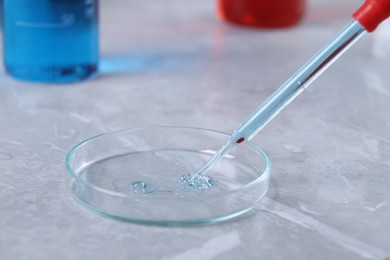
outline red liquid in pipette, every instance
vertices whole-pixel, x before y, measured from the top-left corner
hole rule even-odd
[[[245,138],[240,138],[235,142],[238,144],[239,144],[245,141]]]

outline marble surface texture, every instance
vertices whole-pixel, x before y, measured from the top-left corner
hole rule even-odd
[[[233,220],[217,224],[174,228],[139,225],[112,220],[90,213],[75,202],[66,188],[64,160],[68,150],[78,142],[100,133],[139,126],[160,125],[177,125],[194,126],[229,132],[350,20],[350,15],[361,2],[352,0],[310,1],[304,21],[297,27],[283,30],[252,30],[228,25],[215,18],[213,0],[110,0],[101,2],[101,74],[92,80],[70,85],[44,85],[16,81],[3,75],[0,81],[0,260],[93,259],[143,259],[184,260],[201,259],[390,259],[390,59],[372,55],[373,34],[365,36],[295,101],[252,140],[263,147],[272,159],[271,187],[265,199],[246,215]]]

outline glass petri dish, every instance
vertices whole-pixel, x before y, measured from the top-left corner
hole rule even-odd
[[[223,133],[204,129],[177,127],[155,126],[157,127],[136,128],[95,136],[75,146],[68,154],[66,158],[67,178],[68,187],[75,198],[82,204],[95,212],[104,216],[120,220],[144,224],[167,225],[182,225],[208,223],[226,220],[236,217],[250,210],[267,192],[271,165],[269,158],[261,148],[250,142],[243,143],[226,155],[211,169],[207,172],[207,176],[212,179],[214,186],[208,189],[199,190],[184,186],[180,181],[181,176],[196,171],[224,144],[230,140],[230,135]]]

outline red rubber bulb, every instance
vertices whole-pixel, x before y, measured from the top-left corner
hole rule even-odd
[[[366,0],[364,4],[353,14],[353,18],[357,20],[369,33],[375,30],[379,24],[390,16],[390,0]]]

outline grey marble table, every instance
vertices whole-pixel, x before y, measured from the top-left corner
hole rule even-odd
[[[64,159],[68,150],[75,144],[96,134],[137,126],[160,125],[176,125],[195,126],[229,132],[295,71],[350,19],[351,12],[359,5],[358,1],[311,1],[304,20],[300,26],[284,30],[253,30],[228,25],[215,18],[213,0],[163,0],[111,0],[101,2],[101,74],[92,80],[71,85],[44,85],[19,82],[2,75],[0,82],[0,259],[162,259],[166,260],[221,259],[390,259],[390,59],[372,55],[373,35],[367,35],[261,132],[254,140],[268,152],[273,162],[270,191],[265,199],[246,215],[230,221],[209,225],[172,228],[140,225],[116,221],[90,213],[73,200],[66,189]]]

